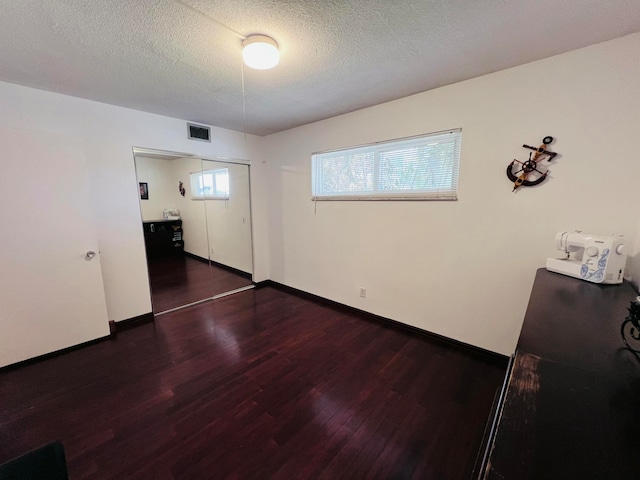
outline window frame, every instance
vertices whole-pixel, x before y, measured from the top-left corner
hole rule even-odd
[[[440,201],[456,201],[458,197],[458,190],[462,136],[462,128],[457,128],[413,136],[383,141],[357,146],[312,153],[311,181],[312,185],[312,201],[391,201],[395,200]],[[428,139],[441,138],[440,142],[445,143],[443,139],[446,134],[453,135],[454,151],[451,159],[452,163],[449,185],[442,189],[400,190],[389,191],[380,188],[380,157],[381,153],[398,150],[401,144],[416,141],[416,148],[427,146]],[[323,160],[322,156],[330,156],[334,154],[347,154],[361,153],[373,153],[373,189],[348,192],[341,192],[334,194],[319,191],[323,173],[321,164]]]
[[[210,169],[190,173],[191,200],[228,200],[230,197],[229,172],[227,167],[222,167],[224,168]],[[199,194],[199,187],[200,179],[206,174],[211,174],[213,178],[213,182],[214,194]],[[215,190],[216,185],[215,176],[220,172],[225,172],[227,177],[227,193],[216,193]]]

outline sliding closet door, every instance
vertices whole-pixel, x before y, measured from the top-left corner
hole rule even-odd
[[[207,299],[211,297],[211,281],[208,255],[209,251],[204,201],[197,198],[193,190],[193,182],[197,180],[201,174],[202,165],[200,158],[188,157],[179,157],[168,155],[135,155],[137,180],[141,189],[141,212],[147,257],[153,312],[158,313]]]
[[[249,172],[249,165],[221,161],[203,160],[203,174],[213,186],[212,192],[205,201],[209,247],[209,257],[211,261],[212,286],[212,295],[216,295],[252,285],[253,268]]]
[[[0,143],[3,147],[2,170],[0,177],[0,221],[2,228],[0,259],[0,367],[92,340],[109,334],[108,322],[94,217],[90,207],[91,201],[85,150],[81,141],[68,135],[0,127]]]
[[[140,204],[147,255],[153,311],[159,313],[211,298],[220,294],[251,286],[253,269],[249,174],[249,165],[230,162],[206,160],[194,157],[182,157],[166,152],[147,151],[135,154],[137,180],[141,190]],[[177,248],[158,246],[158,242],[172,239],[175,234],[174,242]]]

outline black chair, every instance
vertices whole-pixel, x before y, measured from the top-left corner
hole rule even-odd
[[[69,479],[63,445],[59,442],[53,442],[0,465],[0,480],[67,480]]]

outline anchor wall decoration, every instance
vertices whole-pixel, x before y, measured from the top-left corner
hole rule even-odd
[[[529,154],[529,159],[524,162],[514,159],[508,166],[506,170],[507,177],[514,183],[513,191],[522,186],[532,186],[537,185],[543,182],[547,176],[548,171],[540,166],[539,163],[546,159],[550,163],[557,154],[556,152],[551,152],[547,150],[547,145],[553,142],[554,138],[550,136],[545,136],[540,147],[535,147],[524,144],[523,147],[532,150]]]

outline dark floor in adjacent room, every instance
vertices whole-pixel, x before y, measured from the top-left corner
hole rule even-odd
[[[161,316],[153,322],[120,332],[113,338],[52,358],[0,372],[0,463],[53,440],[63,441],[71,478],[218,479],[467,479],[472,471],[494,395],[501,384],[505,368],[501,362],[346,311],[307,300],[271,287],[247,291]]]
[[[249,275],[245,276],[209,263],[205,261],[192,258],[186,255],[175,255],[149,259],[148,263],[154,313],[161,312],[212,297],[212,296],[251,285],[252,281]]]

